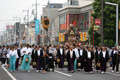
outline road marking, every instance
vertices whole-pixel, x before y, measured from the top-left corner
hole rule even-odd
[[[56,70],[53,71],[56,72],[67,76],[71,77],[72,75],[67,74]]]
[[[12,79],[13,80],[17,80],[6,68],[2,66],[1,66],[6,72]]]
[[[116,73],[115,75],[115,73],[107,72],[105,72],[112,75],[119,76],[120,78],[120,75]]]

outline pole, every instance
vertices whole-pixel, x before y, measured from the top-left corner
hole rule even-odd
[[[49,3],[50,5],[50,0],[48,0],[48,19],[50,16],[50,6]]]
[[[29,22],[29,9],[28,7],[27,14],[27,37],[28,39],[28,34]]]
[[[50,21],[50,0],[48,0],[48,17]],[[49,46],[49,41],[47,38],[47,43]],[[51,30],[50,27],[49,29]],[[48,38],[48,34],[47,37]],[[47,31],[48,33],[48,30]]]
[[[48,34],[48,29],[46,29],[46,45],[47,45],[49,41],[48,39],[48,35],[47,32]]]
[[[31,33],[30,35],[30,46],[31,44]]]
[[[20,31],[19,36],[19,41],[21,38],[21,18],[19,16],[19,22],[20,22],[19,26],[20,28],[19,33]],[[20,41],[17,42],[19,42],[18,44],[20,47]]]
[[[37,18],[37,0],[36,1],[36,20]]]
[[[94,46],[94,22],[93,24],[93,48]]]
[[[118,3],[116,6],[116,41],[117,49],[119,45],[118,44]]]
[[[103,0],[101,0],[101,5],[102,13],[102,17],[101,21],[102,19],[101,24],[102,24],[101,27],[101,45],[104,45],[104,41],[103,32]]]
[[[104,3],[106,4],[116,6],[116,45],[118,49],[119,44],[118,43],[118,14],[119,16],[118,11],[118,4],[107,2]]]

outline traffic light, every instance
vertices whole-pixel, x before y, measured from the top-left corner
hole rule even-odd
[[[49,27],[49,18],[42,18],[42,25],[45,30],[47,30]]]

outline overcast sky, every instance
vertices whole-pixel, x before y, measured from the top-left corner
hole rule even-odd
[[[28,9],[29,6],[30,14],[30,19],[34,18],[33,17],[33,15],[31,15],[31,11],[36,8],[34,7],[36,6],[32,6],[32,4],[35,4],[36,0],[4,0],[0,0],[0,4],[1,2],[0,7],[0,34],[1,32],[1,31],[5,30],[5,29],[6,24],[12,24],[16,21],[12,21],[17,19],[13,18],[13,17],[17,17],[15,16],[20,17],[21,17],[22,22],[25,20],[23,19],[24,17],[27,13],[22,11]],[[42,10],[42,6],[47,4],[48,0],[37,0],[39,2],[37,3],[41,5],[38,6],[38,19],[40,17]],[[50,0],[50,3],[64,3],[68,0]],[[3,21],[6,20],[8,21]]]

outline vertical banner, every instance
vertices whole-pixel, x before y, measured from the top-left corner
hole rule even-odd
[[[37,36],[39,32],[39,20],[37,18],[35,21],[35,36],[36,38],[36,34]]]
[[[84,32],[80,34],[81,39],[81,43],[82,42],[87,40],[87,34]]]
[[[87,35],[88,34],[84,33],[84,38],[85,36],[84,41],[88,40],[87,39]]]
[[[80,34],[81,41],[83,41],[83,33]]]
[[[59,42],[61,42],[61,34],[59,32]]]
[[[63,33],[59,33],[59,42],[64,42],[65,40],[65,35]]]

